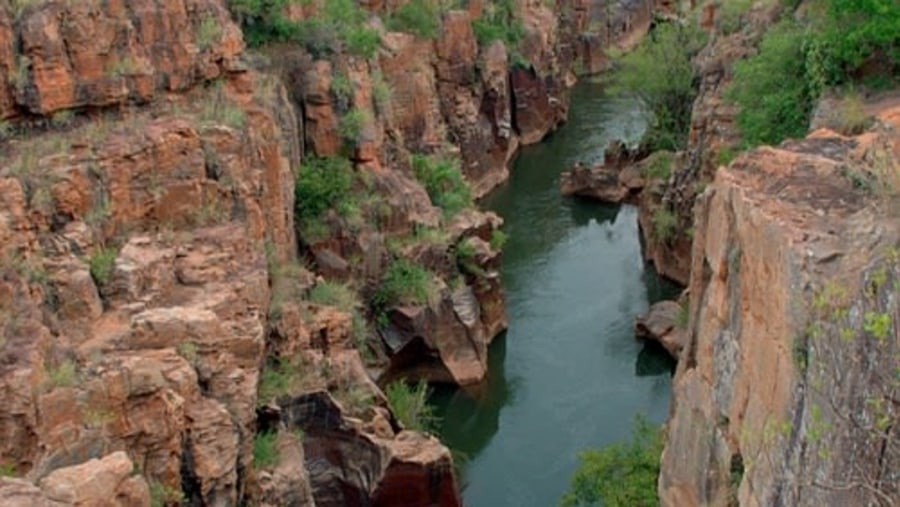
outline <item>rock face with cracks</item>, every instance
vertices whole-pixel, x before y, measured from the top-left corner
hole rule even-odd
[[[874,130],[849,138],[827,130],[814,131],[807,139],[754,150],[718,171],[712,184],[701,196],[697,214],[690,285],[691,306],[687,341],[677,370],[659,486],[661,505],[847,505],[888,504],[895,498],[900,447],[893,425],[899,415],[895,404],[898,339],[897,277],[900,273],[900,235],[896,195],[900,176],[900,109],[881,110]]]
[[[506,326],[495,236],[501,218],[469,207],[452,215],[439,208],[411,166],[410,155],[457,159],[473,196],[481,196],[507,178],[507,165],[519,144],[536,142],[563,121],[577,60],[588,71],[602,68],[605,48],[624,44],[648,27],[656,3],[559,2],[559,11],[533,0],[515,3],[525,31],[520,47],[478,42],[471,23],[484,13],[484,1],[444,14],[435,40],[389,31],[374,20],[381,46],[370,60],[338,53],[325,60],[289,44],[250,54],[224,0],[78,1],[0,2],[0,66],[9,78],[0,83],[0,299],[0,466],[17,477],[0,479],[0,503],[12,505],[140,505],[181,502],[200,505],[342,505],[354,502],[381,505],[460,505],[450,452],[435,439],[400,427],[372,376],[384,381],[407,376],[471,385],[485,377],[489,341]],[[357,216],[333,205],[323,216],[324,236],[295,221],[298,170],[313,158],[347,155],[353,176],[350,194],[366,197]],[[387,326],[374,332],[370,306],[335,300],[312,302],[314,290],[342,283],[367,299],[398,257],[427,268],[433,276],[432,298],[383,307]],[[320,2],[286,10],[292,20],[316,15]],[[363,7],[383,16],[399,6],[398,2],[367,2]],[[341,119],[351,110],[359,111],[359,130],[351,137]],[[265,455],[271,432],[277,460]],[[347,95],[335,93],[342,81],[351,83]],[[315,274],[300,265],[315,259]]]

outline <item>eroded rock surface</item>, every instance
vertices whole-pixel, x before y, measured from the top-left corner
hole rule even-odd
[[[898,347],[896,286],[900,235],[896,197],[900,156],[900,109],[882,110],[876,130],[850,139],[823,129],[803,140],[784,143],[780,148],[757,148],[718,171],[712,184],[702,195],[696,221],[690,288],[691,300],[688,338],[675,378],[673,403],[659,484],[662,505],[695,505],[864,505],[897,497],[898,443],[895,435],[872,421],[897,421],[897,406],[885,404],[895,386]]]

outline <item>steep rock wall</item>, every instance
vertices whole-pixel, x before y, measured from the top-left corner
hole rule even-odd
[[[689,339],[678,366],[659,485],[662,505],[889,505],[896,497],[898,452],[896,392],[899,342],[897,288],[900,231],[896,198],[900,171],[900,138],[897,133],[900,109],[883,110],[875,130],[852,139],[821,129],[804,140],[754,150],[719,171],[699,200],[692,255]]]

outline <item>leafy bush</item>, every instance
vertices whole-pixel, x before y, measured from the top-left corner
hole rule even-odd
[[[633,434],[631,442],[614,444],[600,450],[590,450],[582,452],[579,456],[580,464],[573,477],[569,488],[561,501],[564,506],[594,505],[600,502],[606,507],[646,507],[658,505],[657,484],[663,443],[660,430],[654,427],[643,417],[637,416],[634,422]]]
[[[516,2],[512,0],[498,0],[490,4],[490,8],[485,10],[480,18],[471,23],[474,33],[480,45],[484,47],[496,40],[503,41],[512,54],[525,34],[524,26],[517,12]]]
[[[859,76],[861,67],[868,61],[878,61],[888,73],[900,72],[900,3],[895,0],[819,0],[815,4],[823,10],[817,31],[823,48],[822,63],[829,81],[834,85],[849,81]]]
[[[338,157],[310,158],[300,168],[297,174],[295,189],[295,206],[297,216],[301,219],[314,219],[319,217],[338,202],[349,194],[353,180],[353,171],[349,161]]]
[[[373,305],[377,308],[384,308],[398,304],[423,304],[428,301],[433,291],[432,281],[432,275],[428,270],[405,259],[399,259],[391,263],[372,299]]]
[[[377,31],[367,26],[360,26],[354,25],[346,28],[343,32],[344,48],[347,52],[367,58],[372,58],[380,46],[380,36]]]
[[[283,15],[285,6],[299,0],[229,0],[228,5],[242,27],[247,41],[251,46],[257,46],[272,42],[292,42],[302,45],[316,57],[323,57],[342,50],[368,58],[373,56],[380,44],[380,39],[376,31],[365,25],[367,15],[355,0],[329,0],[324,3],[324,9],[315,17],[298,21],[291,21]]]
[[[677,150],[685,147],[690,124],[692,106],[696,91],[693,79],[692,57],[703,47],[704,41],[703,33],[692,25],[662,24],[654,29],[634,51],[628,53],[618,61],[618,69],[613,75],[613,89],[619,93],[634,95],[642,102],[650,116],[649,126],[642,143],[650,150]]]
[[[273,466],[278,463],[279,455],[277,444],[277,433],[271,432],[259,432],[254,439],[253,451],[254,467],[258,468],[265,468]]]
[[[340,118],[338,127],[338,131],[343,140],[347,143],[354,146],[361,141],[363,130],[366,124],[370,119],[366,111],[355,108],[349,111]]]
[[[351,313],[358,308],[360,304],[356,293],[345,284],[327,281],[321,281],[310,291],[309,300],[313,303],[335,307],[345,312]]]
[[[508,235],[499,229],[495,229],[492,233],[490,239],[489,244],[491,248],[496,251],[502,250],[506,243],[508,239]]]
[[[437,419],[432,408],[427,402],[429,391],[427,384],[423,380],[414,385],[409,384],[402,380],[389,384],[385,391],[391,411],[399,421],[406,429],[424,432],[434,431],[437,423]]]
[[[742,28],[743,18],[753,5],[754,0],[728,0],[721,3],[717,11],[717,24],[719,29],[722,33],[729,34],[737,31]]]
[[[651,218],[655,237],[658,241],[667,242],[674,236],[678,225],[678,220],[675,214],[663,206],[656,209]]]
[[[440,29],[439,8],[435,0],[412,0],[402,6],[394,12],[388,23],[393,30],[413,33],[421,37],[432,39],[436,38]]]
[[[451,216],[465,208],[472,205],[472,198],[468,187],[456,162],[446,159],[439,159],[417,154],[412,156],[412,166],[416,177],[424,186],[434,205],[443,209],[446,215]]]
[[[114,270],[117,251],[113,248],[101,247],[96,249],[89,259],[89,267],[90,273],[95,282],[99,286],[105,286],[109,281]]]
[[[736,63],[734,67],[734,80],[725,95],[741,107],[736,119],[745,145],[776,144],[786,138],[803,136],[807,129],[808,119],[818,92],[811,86],[804,53],[804,31],[792,20],[785,20],[772,27],[763,38],[758,55]]]

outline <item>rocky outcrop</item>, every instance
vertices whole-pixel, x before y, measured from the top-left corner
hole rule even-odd
[[[110,12],[79,2],[49,2],[24,10],[16,26],[47,21],[47,30],[35,28],[27,37],[50,34],[66,41],[74,34],[53,34],[58,20],[80,20],[66,9],[90,8],[89,22],[113,27],[135,13],[114,10],[133,6],[140,14],[146,47],[131,47],[136,51],[160,51],[153,58],[170,71],[167,78],[151,73],[152,81],[185,93],[141,110],[73,117],[40,134],[14,137],[4,148],[0,210],[2,272],[3,357],[0,432],[5,435],[0,451],[4,465],[53,489],[52,499],[85,506],[111,478],[108,474],[90,478],[99,465],[89,459],[112,452],[129,456],[126,477],[136,468],[163,491],[185,495],[190,502],[235,504],[243,493],[245,469],[251,465],[259,369],[264,353],[269,292],[265,244],[273,260],[296,256],[292,167],[299,163],[296,123],[281,87],[262,87],[263,78],[240,67],[222,67],[210,76],[197,72],[195,59],[186,63],[166,51],[163,37],[183,37],[189,46],[191,34],[169,31],[153,24],[185,18],[183,4],[128,6],[103,3]],[[88,70],[47,57],[28,86],[33,113],[108,104],[132,99],[130,93],[100,99],[86,83],[74,97],[44,78],[54,64],[88,82]],[[206,54],[234,54],[241,49],[240,35],[219,2],[191,5],[191,16],[216,14],[223,27]],[[201,80],[220,75],[224,77],[207,88],[187,89]],[[126,506],[147,503],[132,491],[122,501]],[[85,466],[66,476],[60,469]],[[70,45],[67,58],[79,58]]]
[[[898,413],[895,399],[898,341],[896,287],[900,233],[896,198],[900,171],[900,109],[882,110],[876,130],[851,138],[821,129],[804,140],[788,142],[777,148],[757,148],[718,171],[713,182],[701,196],[696,218],[690,286],[691,303],[688,339],[677,370],[659,486],[662,505],[854,505],[889,504],[900,495],[896,488],[900,448],[895,429]]]
[[[560,191],[562,195],[585,197],[609,203],[636,202],[648,179],[652,177],[647,170],[650,160],[645,159],[637,163],[638,154],[629,149],[620,141],[611,142],[605,151],[603,163],[592,167],[586,167],[578,163],[570,170],[563,172],[560,176]]]
[[[12,78],[0,87],[0,119],[22,114],[49,115],[72,108],[106,107],[134,101],[147,102],[167,92],[185,91],[201,81],[214,79],[239,68],[237,57],[243,49],[242,35],[222,3],[214,0],[179,0],[175,2],[156,0],[128,0],[114,3],[53,1],[19,5],[15,12],[0,8],[0,49],[0,64]]]
[[[634,325],[636,337],[655,341],[661,344],[670,355],[677,359],[685,344],[686,334],[683,328],[685,324],[682,307],[677,301],[662,301],[652,305],[647,314],[637,318]]]
[[[451,458],[448,450],[434,438],[407,431],[394,431],[385,410],[375,407],[358,414],[363,420],[348,416],[346,407],[324,391],[313,391],[281,403],[279,421],[289,428],[298,428],[303,430],[303,441],[315,503],[318,507],[351,505],[366,501],[370,498],[373,505],[431,505],[452,507],[460,505]]]
[[[37,486],[25,480],[5,478],[0,479],[0,497],[9,507],[92,506],[137,506],[150,505],[151,499],[149,486],[142,476],[133,474],[134,465],[124,452],[116,452],[99,459],[92,459],[80,465],[58,469],[42,479]]]

